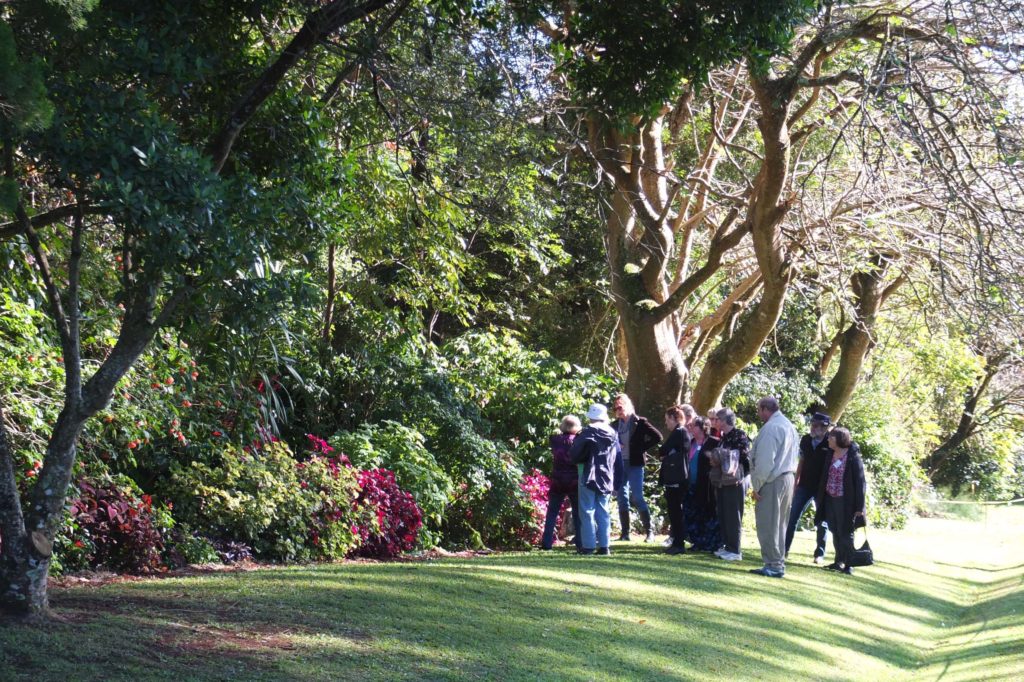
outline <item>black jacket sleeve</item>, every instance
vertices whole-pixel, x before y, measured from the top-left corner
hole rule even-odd
[[[639,417],[637,422],[636,431],[630,444],[632,453],[632,447],[639,443],[639,451],[644,452],[661,443],[663,439],[662,434],[645,418]]]
[[[850,463],[852,466],[852,476],[851,480],[852,486],[852,505],[853,513],[861,512],[865,512],[866,496],[866,479],[863,461],[858,451],[855,457],[852,457]]]

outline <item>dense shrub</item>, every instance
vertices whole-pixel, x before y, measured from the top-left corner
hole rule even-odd
[[[297,462],[285,444],[278,442],[255,448],[242,449],[229,445],[201,461],[172,465],[170,486],[179,519],[217,539],[240,541],[251,547],[257,558],[275,560],[340,559],[356,545],[358,538],[352,529],[356,521],[353,505],[358,489],[355,471],[339,458],[314,453],[306,462]]]
[[[445,521],[444,534],[448,545],[454,547],[524,549],[535,543],[536,537],[535,506],[523,487],[523,473],[510,453],[502,453],[493,447],[479,449],[473,461],[474,466],[458,489]]]
[[[211,542],[201,535],[190,530],[186,527],[176,527],[171,535],[171,542],[167,554],[167,562],[172,566],[179,566],[189,564],[197,564],[214,563],[220,561],[220,556]]]
[[[82,561],[91,566],[132,573],[151,572],[162,568],[163,526],[159,513],[155,511],[149,495],[139,495],[123,481],[100,482],[83,480],[78,483],[79,497],[70,504],[71,524],[69,538],[72,546],[81,551],[79,559],[68,557],[71,566]]]
[[[907,433],[898,426],[899,422],[891,411],[892,405],[883,401],[875,400],[869,395],[857,393],[842,418],[841,425],[849,429],[855,441],[860,447],[866,469],[868,489],[868,520],[872,525],[884,527],[903,528],[912,512],[912,491],[917,468],[911,453],[911,444],[906,442]]]
[[[385,468],[393,472],[399,486],[413,495],[422,514],[426,532],[421,532],[420,543],[426,546],[433,546],[438,538],[437,533],[454,490],[453,480],[426,446],[426,437],[417,430],[391,420],[385,420],[377,424],[365,424],[351,432],[339,432],[332,440],[338,448],[349,456],[355,466],[361,469]]]
[[[913,465],[908,459],[896,457],[888,450],[874,441],[868,440],[861,443],[861,451],[865,465],[868,484],[868,521],[875,526],[897,528],[903,528],[911,514],[912,504]]]
[[[398,487],[393,471],[383,469],[372,469],[359,472],[358,477],[360,491],[355,506],[363,520],[357,528],[360,543],[351,553],[355,556],[378,558],[391,558],[415,547],[419,530],[422,524],[422,515],[412,495]]]
[[[583,367],[552,357],[548,352],[529,349],[513,333],[473,332],[460,336],[445,347],[440,362],[462,396],[479,407],[481,416],[487,423],[492,436],[515,445],[520,460],[526,466],[540,466],[548,457],[547,438],[565,414],[584,415],[587,405],[596,401],[608,402],[618,386],[613,379]]]

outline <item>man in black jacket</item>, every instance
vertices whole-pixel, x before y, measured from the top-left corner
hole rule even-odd
[[[646,459],[646,451],[661,443],[662,435],[647,419],[636,415],[632,402],[626,394],[619,394],[612,405],[617,419],[610,425],[618,434],[625,475],[621,486],[616,493],[622,530],[619,540],[630,541],[630,503],[637,508],[645,532],[645,542],[652,542],[654,538],[649,508],[643,496],[644,467]]]
[[[791,546],[798,522],[809,505],[815,501],[821,479],[832,457],[832,451],[829,446],[827,437],[831,422],[829,415],[818,412],[811,417],[810,433],[803,436],[799,445],[800,457],[796,476],[797,480],[788,524],[785,548],[787,556]],[[826,549],[827,533],[827,526],[819,522],[816,526],[816,545],[813,557],[816,564],[823,563]]]

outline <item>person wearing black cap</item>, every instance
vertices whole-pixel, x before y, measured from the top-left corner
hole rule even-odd
[[[799,444],[800,456],[797,471],[797,480],[788,524],[785,548],[788,555],[798,523],[808,506],[815,500],[821,479],[833,455],[828,442],[828,434],[831,423],[831,416],[817,411],[811,418],[810,433],[803,436]],[[827,524],[816,524],[816,544],[813,557],[816,564],[823,563],[826,549],[827,533]]]

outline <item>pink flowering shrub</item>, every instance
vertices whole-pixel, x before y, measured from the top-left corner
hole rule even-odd
[[[398,487],[393,471],[378,468],[358,472],[359,494],[354,505],[362,521],[352,528],[361,542],[349,555],[376,558],[392,558],[415,547],[422,522],[422,514],[411,494]]]
[[[532,506],[532,523],[522,529],[521,538],[530,545],[539,544],[542,535],[546,513],[550,484],[549,478],[536,468],[524,474],[521,488],[528,497]]]

